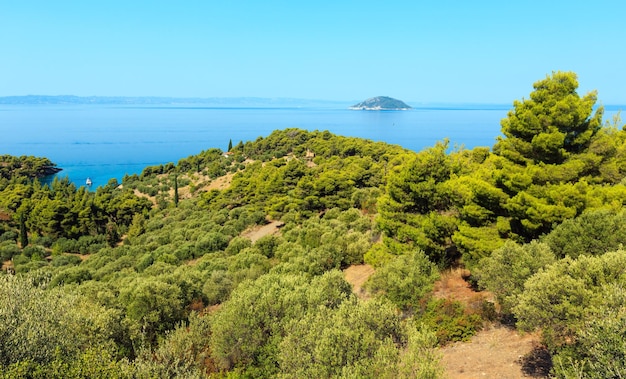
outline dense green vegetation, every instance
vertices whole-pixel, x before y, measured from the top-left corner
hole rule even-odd
[[[21,176],[31,178],[40,178],[57,173],[61,170],[47,158],[41,158],[30,156],[24,156],[18,157],[7,155],[0,155],[0,178],[8,179],[14,177]]]
[[[382,143],[333,135],[327,132],[288,129],[229,147],[229,155],[213,148],[174,163],[146,168],[141,175],[126,176],[120,184],[114,180],[92,192],[59,178],[44,186],[35,179],[40,166],[53,166],[47,159],[2,157],[6,167],[31,167],[4,171],[0,179],[0,254],[7,273],[0,278],[0,320],[0,377],[147,377],[311,377],[434,378],[442,375],[436,346],[469,338],[494,316],[492,303],[469,308],[460,302],[435,298],[432,290],[441,270],[460,264],[471,270],[474,281],[495,294],[500,316],[523,330],[540,330],[554,361],[553,374],[558,377],[618,377],[625,373],[625,267],[626,133],[617,120],[603,125],[595,93],[579,97],[575,74],[558,72],[536,83],[529,99],[517,102],[502,123],[503,135],[493,147],[451,150],[446,140],[418,153]],[[353,292],[341,269],[366,262],[376,269],[359,297]],[[254,234],[262,227],[273,233]]]

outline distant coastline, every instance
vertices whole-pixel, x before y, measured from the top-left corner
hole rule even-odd
[[[349,101],[290,98],[235,97],[215,97],[209,98],[187,97],[159,97],[95,96],[53,95],[26,95],[24,96],[0,96],[0,105],[93,105],[116,106],[151,106],[182,107],[235,108],[239,107],[248,108],[308,108],[312,107],[345,109],[356,102],[350,99]],[[513,105],[509,103],[483,103],[441,102],[411,102],[413,110],[505,110],[512,109]],[[605,110],[610,111],[626,110],[626,104],[609,104],[604,106]]]
[[[177,97],[149,97],[101,96],[48,95],[28,95],[24,96],[10,96],[0,97],[0,105],[89,105],[152,106],[173,106],[188,105],[218,107],[291,107],[295,108],[302,107],[343,107],[350,102],[327,100],[287,98],[234,97],[215,98]]]

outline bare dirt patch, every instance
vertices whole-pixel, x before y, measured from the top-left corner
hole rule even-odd
[[[459,342],[442,348],[442,363],[446,370],[447,377],[451,379],[492,378],[508,379],[527,378],[548,378],[546,371],[529,366],[528,358],[541,349],[536,335],[530,334],[523,335],[514,330],[504,326],[492,326],[484,329],[475,335],[470,341],[465,343]]]
[[[155,207],[157,204],[156,197],[140,192],[138,189],[134,189],[133,192],[137,197],[141,197],[146,198],[152,202]]]
[[[375,270],[372,266],[365,264],[361,265],[354,265],[350,266],[344,270],[344,275],[347,282],[351,284],[353,288],[353,292],[359,297],[363,299],[367,298],[367,294],[362,287],[363,285],[375,271]]]
[[[278,234],[280,230],[279,228],[285,224],[280,221],[272,221],[267,224],[262,226],[256,226],[243,232],[241,235],[249,239],[254,243],[259,239],[267,235],[271,235]]]
[[[520,334],[515,329],[497,324],[488,324],[468,342],[458,342],[441,348],[442,362],[448,378],[453,379],[493,378],[506,379],[529,378],[547,378],[550,366],[549,359],[546,351],[541,348],[539,335],[533,334]],[[455,268],[442,273],[441,278],[435,283],[433,295],[438,298],[445,298],[460,301],[470,310],[479,311],[484,301],[493,301],[493,295],[485,291],[475,291],[466,280],[469,275],[469,271],[461,268]]]
[[[11,215],[9,213],[2,211],[0,211],[0,221],[10,221],[11,219]]]
[[[13,269],[13,264],[11,260],[7,260],[7,261],[2,262],[1,269],[1,271],[5,271],[6,273],[9,269]]]
[[[493,301],[493,295],[486,291],[475,291],[466,279],[470,274],[469,270],[461,268],[453,268],[442,272],[440,279],[434,283],[433,297],[460,301],[468,308],[472,310],[480,310],[481,306],[484,301]]]
[[[214,180],[210,182],[208,186],[204,187],[206,190],[210,190],[214,189],[221,190],[225,189],[229,187],[232,181],[232,179],[234,175],[233,173],[229,173],[225,175],[220,177],[219,177]]]

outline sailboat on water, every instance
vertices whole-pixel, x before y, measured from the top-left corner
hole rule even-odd
[[[91,186],[92,184],[92,180],[88,177],[86,180],[86,184],[87,186]]]

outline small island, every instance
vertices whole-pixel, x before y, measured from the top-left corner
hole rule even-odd
[[[382,96],[370,98],[364,101],[354,105],[348,109],[355,110],[408,110],[412,109],[411,107],[402,101],[390,97]]]

